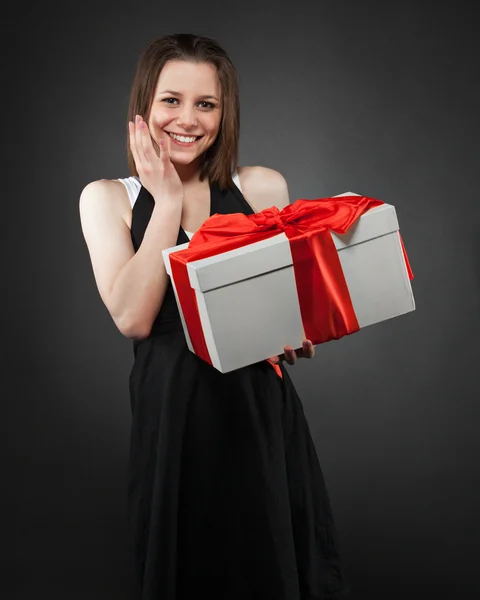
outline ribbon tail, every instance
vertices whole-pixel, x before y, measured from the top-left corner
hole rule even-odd
[[[414,275],[410,265],[409,261],[404,245],[402,238],[399,231],[399,234],[402,250],[406,265],[409,278],[411,281],[414,277]]]
[[[325,230],[314,235],[299,237],[290,240],[301,315],[306,338],[317,344],[333,339],[338,339],[359,330],[359,325],[353,307],[345,278],[334,242],[329,231]]]
[[[272,360],[268,359],[265,361],[268,362],[273,368],[278,376],[282,379],[283,379],[283,375],[280,367],[279,364],[273,362]]]
[[[172,274],[176,284],[179,301],[184,317],[190,337],[194,352],[198,356],[212,366],[212,361],[208,349],[203,330],[197,301],[195,291],[191,286],[187,268],[187,263],[179,256],[172,252],[170,259]]]

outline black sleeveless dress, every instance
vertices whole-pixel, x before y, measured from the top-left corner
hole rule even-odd
[[[187,347],[171,283],[149,337],[134,343],[134,363],[129,377],[132,417],[128,485],[128,519],[132,537],[133,562],[138,580],[141,600],[193,600],[200,597],[215,600],[315,600],[345,597],[347,590],[338,554],[335,528],[327,490],[301,402],[284,366],[281,379],[266,360],[223,375],[195,355]],[[210,215],[240,212],[251,215],[252,209],[236,186],[223,192],[212,183]],[[133,207],[131,235],[135,251],[139,248],[154,207],[153,197],[143,186]],[[177,244],[189,242],[186,232],[180,227]]]

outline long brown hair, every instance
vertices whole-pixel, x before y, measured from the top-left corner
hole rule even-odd
[[[219,44],[210,38],[189,34],[175,34],[165,36],[151,43],[141,56],[138,63],[131,90],[127,119],[127,153],[128,167],[131,175],[139,176],[129,144],[128,121],[134,121],[136,114],[140,114],[144,120],[148,120],[158,79],[163,68],[168,60],[181,60],[200,63],[209,63],[215,66],[221,87],[221,98],[222,114],[219,131],[214,142],[205,153],[200,173],[200,181],[204,180],[206,176],[223,190],[233,185],[232,174],[237,168],[240,119],[240,110],[238,81],[236,71],[228,55]]]

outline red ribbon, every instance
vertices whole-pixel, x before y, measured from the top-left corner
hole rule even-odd
[[[229,251],[269,238],[284,232],[290,243],[301,316],[306,338],[312,341],[314,345],[358,331],[359,327],[336,248],[329,230],[343,235],[359,217],[371,208],[382,205],[382,201],[362,196],[342,196],[342,197],[311,200],[300,199],[280,210],[275,205],[258,213],[247,215],[240,213],[222,215],[216,214],[207,219],[198,231],[193,235],[188,248],[170,254],[170,262],[179,300],[195,353],[208,363],[212,364],[204,336],[194,290],[191,288],[187,268],[188,263]],[[409,277],[414,278],[402,241],[402,247]],[[281,377],[280,366],[269,361]]]

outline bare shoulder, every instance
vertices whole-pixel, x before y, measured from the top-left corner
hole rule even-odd
[[[287,182],[281,173],[273,169],[260,166],[246,166],[237,168],[241,186],[245,196],[254,206],[257,212],[275,205],[280,210],[289,204],[289,195]]]
[[[108,210],[120,215],[127,224],[129,223],[129,212],[131,215],[131,207],[127,191],[124,184],[118,180],[100,179],[88,183],[83,189],[80,196],[79,205],[81,216],[89,217],[87,216],[93,214],[101,208],[108,208]]]
[[[79,204],[81,227],[90,257],[94,275],[98,290],[102,299],[118,328],[123,333],[128,330],[122,321],[120,309],[112,296],[113,285],[118,275],[124,266],[135,254],[130,231],[122,215],[123,192],[119,185],[124,187],[122,183],[109,180],[98,180],[88,183],[81,192]]]

